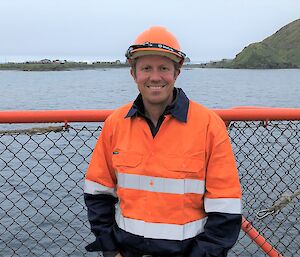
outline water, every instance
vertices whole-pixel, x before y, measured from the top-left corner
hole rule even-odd
[[[114,109],[134,99],[138,92],[127,67],[118,69],[108,69],[73,71],[45,72],[0,71],[0,110],[20,110],[27,109],[36,110],[43,109],[47,110],[62,109]],[[235,106],[258,106],[281,107],[300,107],[300,70],[239,70],[217,69],[183,69],[177,81],[177,86],[182,88],[190,98],[210,108],[229,108]]]
[[[71,244],[75,239],[65,242],[51,234],[49,230],[53,224],[57,224],[57,228],[63,227],[58,214],[43,206],[45,200],[53,202],[55,206],[61,201],[69,201],[68,196],[73,196],[77,201],[82,203],[82,183],[74,184],[71,176],[82,176],[86,169],[90,149],[92,149],[92,144],[87,148],[80,147],[81,155],[87,160],[79,166],[81,173],[76,173],[77,169],[74,165],[82,161],[75,153],[73,145],[82,145],[82,140],[77,138],[78,142],[73,141],[72,145],[61,139],[59,134],[51,134],[53,144],[33,136],[32,147],[27,143],[28,150],[20,149],[20,144],[26,145],[28,136],[19,136],[13,144],[7,139],[7,144],[3,137],[0,142],[10,146],[11,151],[2,152],[1,158],[13,158],[14,162],[9,161],[11,167],[19,171],[13,175],[11,170],[0,169],[10,182],[2,187],[3,191],[12,189],[11,184],[15,187],[8,199],[19,199],[21,194],[27,199],[32,200],[31,205],[40,210],[41,215],[50,213],[47,222],[39,223],[43,221],[41,216],[30,217],[29,212],[33,209],[26,209],[27,203],[19,200],[18,206],[30,219],[33,225],[24,225],[24,229],[16,237],[20,240],[10,244],[22,255],[20,242],[29,248],[36,244],[27,235],[33,235],[46,247],[52,239],[56,246],[51,248],[54,253],[60,249],[67,249],[71,252],[75,245]],[[138,92],[127,68],[113,69],[52,72],[38,72],[0,71],[0,110],[27,110],[84,109],[114,109],[134,99]],[[300,70],[235,70],[213,69],[183,69],[177,81],[177,86],[182,88],[190,98],[210,108],[229,108],[238,106],[300,107]],[[2,221],[8,224],[14,219],[22,225],[27,222],[19,213],[9,212]],[[63,231],[63,235],[70,234],[78,235],[78,228],[72,224],[73,216],[64,216],[64,220],[68,221],[70,231]],[[34,182],[45,173],[42,179],[55,193],[58,198],[47,200],[53,194],[39,182]],[[80,205],[74,205],[74,213],[80,212],[80,222],[87,218],[85,210],[79,209]],[[48,167],[52,157],[56,157],[55,162],[62,166],[68,173],[62,173],[60,167],[52,165]],[[63,204],[55,209],[59,213],[65,213],[66,208]],[[84,226],[79,229],[83,235],[89,234],[88,228]],[[9,210],[13,204],[13,200],[7,200],[4,205]],[[91,242],[92,238],[91,236],[77,248],[82,250],[86,242]],[[35,232],[36,223],[41,225],[41,235]],[[40,152],[33,147],[38,143],[44,150]],[[69,132],[64,137],[75,137],[76,133]],[[39,248],[34,247],[31,253],[38,255]],[[60,188],[58,181],[65,181],[64,187]],[[73,256],[83,256],[80,251],[77,255],[74,251]],[[18,169],[20,162],[27,164]],[[14,224],[16,232],[20,228]],[[64,155],[59,155],[60,151],[64,151]],[[70,156],[70,159],[64,159],[64,156]],[[15,234],[10,234],[12,241]],[[19,176],[25,177],[22,182]],[[45,242],[41,239],[46,236]],[[18,153],[18,158],[13,157]],[[51,174],[46,172],[51,169]],[[4,241],[11,240],[7,237]],[[77,177],[74,181],[80,181]],[[73,187],[77,190],[72,192]],[[241,252],[243,247],[238,248]]]

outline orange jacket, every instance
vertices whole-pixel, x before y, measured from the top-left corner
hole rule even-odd
[[[168,114],[154,139],[147,123],[142,117],[124,118],[132,104],[126,105],[113,113],[107,120],[97,143],[86,175],[85,188],[85,193],[92,194],[110,194],[119,197],[119,203],[116,209],[116,222],[120,228],[130,233],[148,238],[182,240],[194,237],[203,232],[206,221],[206,212],[216,212],[234,214],[241,214],[241,193],[238,175],[230,142],[224,123],[215,113],[190,100],[187,122],[181,122]]]

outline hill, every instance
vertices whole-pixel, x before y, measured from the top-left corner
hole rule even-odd
[[[246,47],[231,61],[222,61],[209,64],[205,67],[235,68],[264,69],[289,68],[300,68],[300,18],[288,24],[280,29],[269,37],[260,42],[253,43]]]

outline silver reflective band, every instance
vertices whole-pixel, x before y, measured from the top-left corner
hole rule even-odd
[[[204,230],[204,226],[206,222],[207,218],[205,218],[184,224],[184,225],[157,223],[145,222],[145,221],[128,218],[122,216],[121,212],[119,207],[116,207],[116,222],[119,227],[127,232],[147,238],[158,239],[179,240],[183,240],[194,237],[203,232]]]
[[[209,198],[204,198],[204,206],[205,212],[217,212],[233,214],[241,214],[242,210],[242,204],[241,199],[237,198],[219,198],[215,199]]]
[[[139,49],[150,48],[159,48],[167,50],[171,52],[176,55],[183,60],[185,59],[186,55],[186,54],[178,50],[166,45],[160,43],[146,42],[143,44],[131,45],[128,49],[125,54],[126,57],[130,59],[132,56],[132,51]]]
[[[118,173],[117,177],[118,181],[118,187],[130,189],[134,189],[155,192],[163,193],[182,194],[191,193],[200,194],[204,194],[205,189],[205,185],[203,180],[189,179],[180,179],[166,178],[147,176],[132,174]]]
[[[116,192],[114,188],[111,188],[100,184],[89,180],[85,179],[84,189],[84,193],[93,194],[91,195],[102,194],[106,194],[111,195],[115,197],[116,197]]]

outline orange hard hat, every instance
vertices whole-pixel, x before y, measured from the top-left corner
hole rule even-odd
[[[158,55],[165,56],[182,65],[185,58],[185,54],[180,51],[180,46],[175,36],[166,29],[166,28],[158,26],[153,26],[155,27],[151,27],[140,34],[135,41],[134,44],[129,47],[126,53],[126,56],[129,61],[138,57],[148,55]]]

